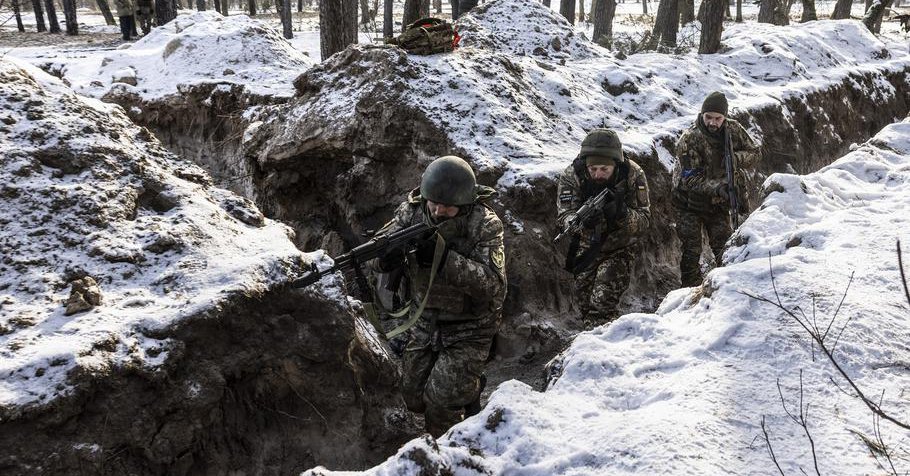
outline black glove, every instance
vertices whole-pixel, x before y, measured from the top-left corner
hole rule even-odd
[[[582,224],[584,228],[590,229],[594,229],[603,219],[603,214],[593,213],[592,216],[588,217]]]
[[[435,235],[432,235],[429,239],[418,241],[415,251],[415,256],[420,267],[427,268],[432,267],[433,260],[435,253],[437,241]],[[447,248],[443,253],[442,257],[440,261],[440,266],[444,263],[447,253]]]
[[[390,272],[405,265],[405,251],[401,248],[394,248],[386,251],[383,255],[379,257],[378,266],[379,271],[384,272]]]

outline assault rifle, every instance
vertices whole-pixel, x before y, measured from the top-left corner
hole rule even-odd
[[[736,193],[734,167],[734,161],[732,139],[729,127],[726,127],[724,137],[724,146],[723,159],[726,172],[727,184],[727,189],[729,197],[730,213],[734,230],[739,227],[739,201]]]
[[[554,239],[554,243],[559,241],[566,236],[577,233],[582,229],[583,225],[587,220],[603,210],[604,205],[614,200],[614,193],[608,188],[604,188],[604,190],[584,203],[566,222],[563,229]]]
[[[308,273],[292,282],[293,287],[307,287],[325,276],[340,270],[354,269],[358,287],[364,295],[369,293],[366,278],[361,268],[363,263],[382,256],[395,249],[405,249],[416,245],[418,241],[431,235],[435,227],[422,222],[400,230],[374,236],[368,241],[333,259],[335,263],[331,268],[319,271],[314,262]]]

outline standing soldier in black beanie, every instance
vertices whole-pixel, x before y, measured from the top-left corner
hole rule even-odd
[[[739,188],[751,174],[759,156],[759,147],[739,123],[728,117],[728,100],[722,92],[714,91],[707,96],[694,125],[683,133],[676,145],[677,162],[673,175],[672,202],[677,213],[677,233],[682,242],[682,255],[680,264],[682,287],[700,285],[703,279],[699,262],[702,251],[702,230],[706,230],[716,266],[720,266],[724,247],[732,233],[730,192]],[[726,147],[730,147],[733,161],[731,165],[735,184],[733,189],[729,183],[724,156]],[[747,212],[741,199],[736,213]],[[734,194],[744,198],[745,193],[739,191]]]

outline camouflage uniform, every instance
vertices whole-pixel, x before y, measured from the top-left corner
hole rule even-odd
[[[482,195],[475,204],[462,207],[459,215],[440,223],[439,232],[446,241],[447,250],[431,288],[425,309],[413,328],[402,358],[403,376],[402,388],[407,406],[413,411],[425,413],[426,431],[437,437],[462,419],[464,407],[475,400],[480,391],[480,379],[494,336],[497,332],[506,291],[505,261],[502,223],[495,213],[481,202],[495,193],[491,188],[478,186]],[[417,189],[398,208],[394,218],[382,231],[392,231],[430,220],[425,202]],[[405,257],[411,302],[418,303],[423,300],[429,281],[430,267],[419,263],[414,251]]]
[[[602,222],[592,229],[586,229],[577,237],[578,243],[577,257],[588,251],[597,232],[608,234],[590,266],[576,274],[575,290],[582,316],[589,325],[608,322],[618,317],[616,308],[622,295],[628,287],[633,260],[640,250],[637,239],[650,225],[650,206],[648,185],[643,169],[633,161],[625,159],[616,166],[607,184],[617,198],[624,200],[628,211],[628,215],[613,226]],[[589,179],[583,156],[579,157],[560,175],[557,186],[557,220],[560,227],[564,226],[567,219],[590,198],[601,191]]]
[[[723,159],[724,135],[726,130],[730,130],[734,161],[734,174],[740,205],[740,213],[748,212],[747,196],[751,195],[751,191],[741,189],[743,184],[752,182],[753,169],[759,156],[759,147],[740,124],[735,120],[726,118],[723,127],[716,133],[709,132],[700,113],[695,124],[683,133],[676,145],[677,162],[673,174],[672,202],[677,212],[677,233],[682,242],[682,255],[680,263],[682,286],[698,286],[702,280],[699,258],[702,251],[702,228],[707,232],[709,243],[718,267],[721,263],[723,249],[733,230],[729,214],[729,199],[719,195],[718,190],[726,187],[727,181]]]

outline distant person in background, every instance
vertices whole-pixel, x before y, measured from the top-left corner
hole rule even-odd
[[[130,41],[132,38],[132,32],[135,30],[134,17],[136,10],[135,4],[133,0],[115,0],[115,4],[119,20],[123,41]]]
[[[671,201],[677,213],[677,232],[682,244],[680,268],[682,286],[688,287],[700,285],[703,279],[699,261],[702,251],[702,229],[707,232],[709,244],[714,256],[716,266],[720,266],[724,247],[732,233],[730,188],[724,159],[726,135],[730,135],[733,161],[732,168],[740,208],[737,213],[748,212],[745,199],[750,192],[741,188],[752,176],[759,154],[759,147],[739,123],[728,117],[728,100],[722,92],[715,91],[708,95],[694,124],[682,134],[676,145],[676,157],[678,162],[674,168]]]
[[[152,22],[155,14],[154,7],[154,0],[137,0],[137,9],[136,16],[143,35],[147,35],[150,31],[152,26]]]

